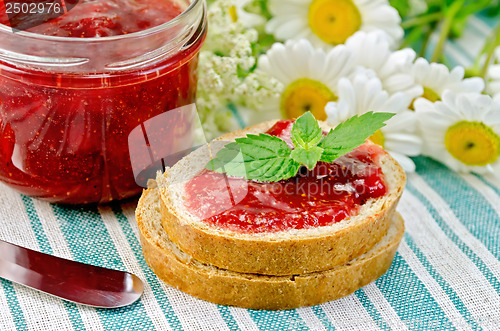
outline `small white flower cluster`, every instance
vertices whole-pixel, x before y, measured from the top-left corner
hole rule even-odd
[[[213,139],[222,133],[236,129],[239,126],[228,105],[233,104],[245,104],[245,95],[254,100],[261,99],[272,93],[273,85],[273,80],[262,78],[255,74],[247,75],[242,74],[250,71],[255,64],[256,60],[252,53],[252,45],[256,43],[258,36],[258,32],[252,28],[252,22],[259,21],[258,16],[263,21],[261,16],[249,14],[245,15],[241,6],[249,1],[226,0],[217,0],[208,7],[208,31],[205,44],[200,53],[198,68],[199,75],[197,97],[197,106],[207,139]],[[258,84],[265,81],[269,89],[259,88]]]

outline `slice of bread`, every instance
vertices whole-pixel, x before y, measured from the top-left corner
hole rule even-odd
[[[242,233],[214,227],[204,222],[192,214],[184,205],[185,193],[185,183],[200,172],[214,154],[223,147],[225,143],[248,134],[255,134],[267,131],[277,121],[270,121],[222,136],[208,147],[198,149],[184,158],[157,178],[161,196],[163,226],[169,237],[182,250],[197,260],[220,268],[238,272],[271,275],[281,275],[300,274],[326,270],[342,264],[368,251],[386,235],[398,201],[402,193],[406,180],[404,171],[391,156],[382,150],[378,161],[384,174],[388,191],[386,195],[377,199],[371,199],[361,206],[358,214],[330,226],[270,233]],[[331,129],[326,123],[320,123],[324,130]]]
[[[391,220],[388,232],[371,250],[347,263],[325,271],[300,275],[270,276],[240,273],[222,269],[197,261],[181,250],[170,240],[161,223],[160,198],[157,188],[145,190],[139,202],[136,212],[136,218],[140,234],[140,239],[146,261],[159,278],[176,288],[194,296],[217,304],[238,306],[242,308],[275,310],[282,309],[292,309],[297,307],[314,305],[346,296],[383,275],[390,266],[404,232],[403,220],[397,212]]]

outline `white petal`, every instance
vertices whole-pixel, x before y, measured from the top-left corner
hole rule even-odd
[[[417,113],[422,112],[434,112],[435,110],[435,105],[431,102],[428,100],[424,98],[417,98],[419,99],[415,100],[414,105],[415,110]]]
[[[346,78],[341,78],[338,83],[338,96],[340,101],[344,102],[349,109],[353,112],[353,115],[356,114],[357,104],[357,96],[354,89],[352,84],[351,81]]]
[[[414,132],[416,127],[416,120],[417,122],[416,113],[413,111],[408,110],[404,110],[399,112],[387,122],[387,126],[383,129],[388,132]]]
[[[272,34],[283,24],[287,22],[291,19],[299,18],[299,16],[295,15],[297,16],[280,16],[274,17],[267,22],[265,29],[266,32]]]
[[[467,95],[458,95],[457,98],[457,102],[460,106],[459,108],[461,112],[464,119],[469,121],[473,121],[477,118],[476,109],[473,104],[475,98],[468,98]]]
[[[319,78],[324,76],[326,70],[332,70],[331,68],[327,68],[326,63],[326,54],[321,50],[317,50],[312,53],[310,57],[302,60],[303,64],[305,62],[308,68],[309,72],[309,77]],[[327,82],[324,80],[320,80],[324,83]]]
[[[389,153],[401,166],[405,172],[410,173],[414,172],[416,168],[416,167],[413,161],[408,157],[399,153],[395,152],[389,151]]]
[[[333,125],[337,125],[345,121],[349,118],[353,116],[354,114],[347,104],[347,103],[342,100],[338,102],[331,102],[326,105],[325,110],[327,114],[327,122]]]
[[[326,55],[325,63],[326,71],[321,73],[325,80],[326,81],[333,82],[338,81],[339,78],[348,76],[354,69],[354,65],[352,53],[350,50],[343,45],[338,45],[329,51]]]
[[[453,79],[460,80],[464,78],[465,70],[462,66],[457,66],[451,70],[450,75]]]
[[[493,79],[500,79],[500,65],[491,65],[488,71],[488,76]]]
[[[293,18],[285,22],[284,22],[278,26],[274,29],[274,34],[278,40],[285,40],[290,39],[294,37],[299,33],[305,30],[309,29],[307,23],[303,20],[299,18]]]
[[[409,99],[405,93],[396,93],[392,95],[385,102],[377,111],[384,111],[396,113],[400,113],[406,110],[411,102],[412,99]],[[410,112],[413,113],[415,112]]]
[[[258,62],[258,66],[259,70],[261,70],[267,73],[271,76],[275,78],[282,83],[286,85],[288,85],[291,81],[292,80],[288,77],[287,73],[283,73],[279,68],[275,68],[269,61],[269,57],[265,55],[261,55],[259,58]]]
[[[488,89],[489,93],[491,93],[495,97],[500,94],[500,81],[490,81],[488,85]]]
[[[237,11],[238,22],[241,22],[246,28],[250,28],[264,24],[267,21],[262,16],[255,14],[247,12],[241,9]]]
[[[402,73],[398,73],[400,74],[395,74],[388,78],[384,80],[384,86],[389,92],[394,93],[399,91],[403,91],[412,87],[415,83],[413,79],[410,75]]]
[[[479,77],[471,77],[473,78],[468,78],[463,80],[464,92],[481,92],[485,89],[485,84],[483,79]]]
[[[401,133],[384,134],[386,140],[384,146],[389,150],[393,151],[398,152],[405,155],[414,156],[421,154],[422,148],[422,140],[417,136],[413,134]]]

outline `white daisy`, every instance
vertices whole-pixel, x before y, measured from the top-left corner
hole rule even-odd
[[[307,111],[311,111],[318,120],[326,120],[326,115],[324,109],[328,102],[337,100],[338,96],[337,85],[339,79],[352,73],[351,53],[342,45],[337,46],[327,52],[321,49],[315,49],[309,41],[303,39],[296,41],[288,41],[284,44],[278,43],[274,44],[268,52],[260,57],[258,61],[258,70],[274,78],[282,84],[281,90],[277,97],[270,98],[264,112],[267,117],[274,117],[297,118]]]
[[[404,33],[400,25],[401,19],[396,9],[390,6],[388,0],[269,0],[268,5],[269,10],[274,17],[266,24],[266,32],[273,34],[279,40],[283,41],[293,39],[305,38],[311,41],[316,47],[327,47],[344,43],[347,39],[357,31],[367,31],[384,30],[391,39],[391,44],[398,44]]]
[[[465,71],[463,67],[459,66],[450,71],[445,65],[438,63],[429,63],[425,58],[418,58],[411,67],[410,72],[415,80],[415,82],[423,87],[423,92],[420,96],[427,99],[432,102],[440,100],[445,90],[450,90],[455,93],[474,92],[482,92],[484,89],[484,82],[482,78],[476,77],[464,79],[464,75]]]
[[[488,93],[496,98],[500,98],[500,45],[495,50],[495,57],[496,59],[494,63],[490,65],[488,70],[487,77],[488,82],[487,89]]]
[[[336,125],[355,115],[360,115],[369,111],[380,112],[392,112],[397,114],[380,130],[369,139],[385,148],[401,165],[407,173],[415,171],[415,163],[407,156],[416,156],[420,154],[422,142],[416,132],[416,126],[415,113],[411,111],[407,110],[407,103],[406,96],[402,93],[398,93],[390,95],[382,89],[381,81],[377,77],[372,77],[367,73],[360,72],[351,80],[344,78],[339,81],[339,101],[328,103],[325,109],[328,117],[327,120],[330,124]]]
[[[412,100],[423,93],[422,87],[415,83],[414,79],[409,72],[416,56],[415,52],[409,48],[393,52],[391,50],[384,33],[380,31],[370,32],[371,33],[362,32],[358,32],[348,39],[345,45],[353,54],[354,60],[354,64],[366,68],[373,70],[381,81],[384,89],[390,94],[400,92],[404,92],[407,97],[409,107]]]
[[[500,171],[500,102],[494,100],[489,96],[478,93],[468,93],[456,94],[448,90],[443,93],[442,101],[433,103],[426,99],[420,98],[415,101],[415,107],[417,118],[424,142],[423,153],[442,162],[452,169],[461,172],[475,172],[481,174],[494,174],[499,177]]]

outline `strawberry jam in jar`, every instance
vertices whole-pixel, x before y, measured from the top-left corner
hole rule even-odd
[[[2,1],[0,4],[0,180],[24,194],[53,202],[74,204],[89,203],[103,203],[136,195],[142,190],[136,183],[131,165],[128,140],[130,132],[144,122],[170,110],[191,104],[195,102],[197,55],[206,35],[206,6],[204,0],[81,0],[63,15],[25,30],[13,32]],[[166,131],[164,144],[169,144],[172,137]]]

